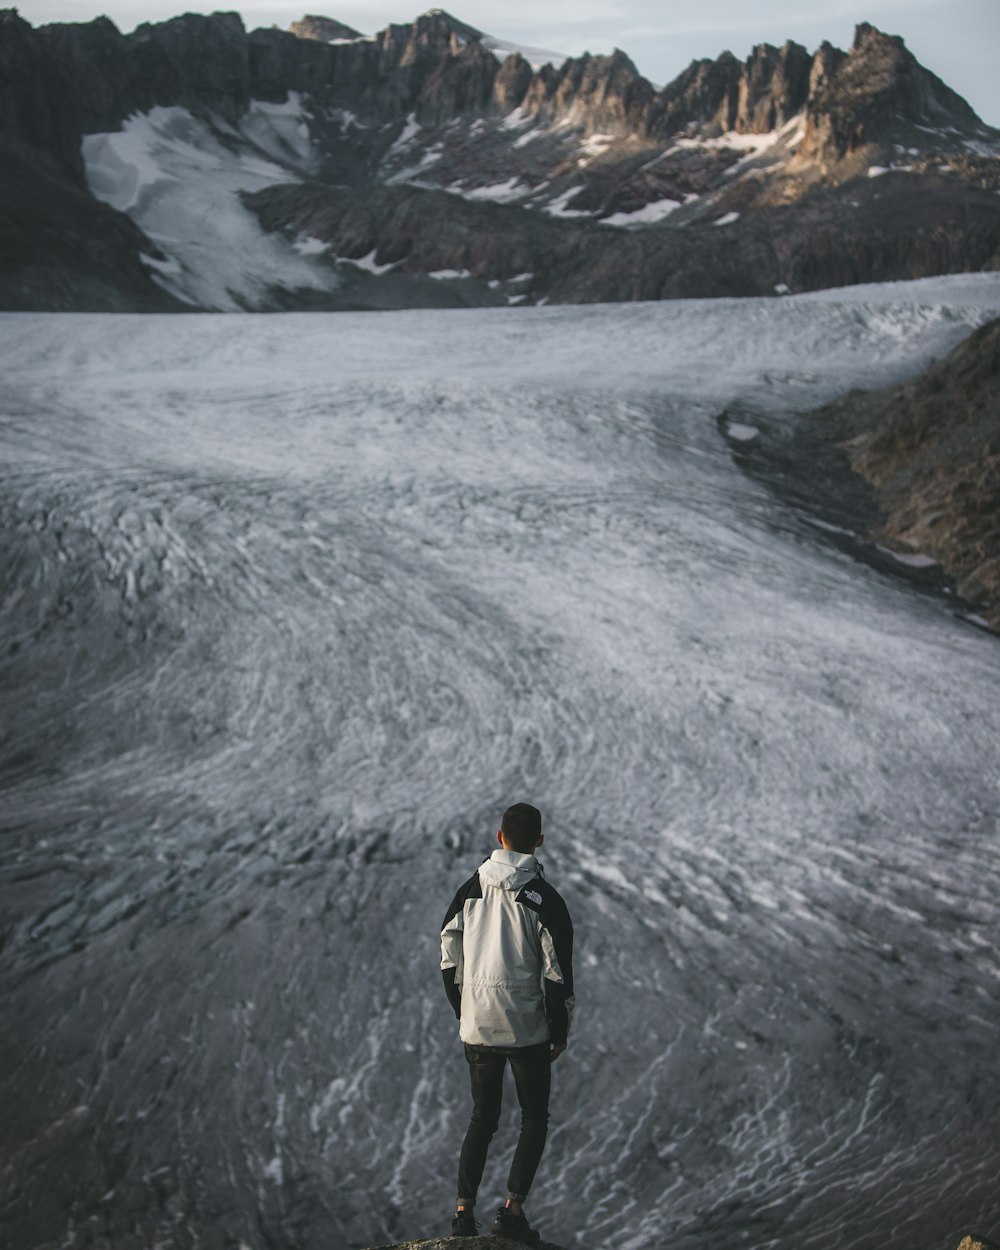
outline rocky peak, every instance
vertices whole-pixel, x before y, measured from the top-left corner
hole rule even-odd
[[[443,30],[457,36],[461,42],[478,41],[483,38],[483,33],[476,28],[456,18],[445,10],[438,8],[432,8],[416,19],[414,25],[422,29],[428,27],[439,30]]]
[[[739,82],[737,111],[734,128],[742,133],[767,133],[781,126],[802,110],[808,96],[812,59],[804,47],[790,40],[780,50],[768,44],[758,45],[747,59]]]
[[[534,73],[530,64],[519,52],[509,56],[501,63],[494,81],[494,105],[501,113],[508,113],[521,104],[534,78]]]
[[[625,133],[641,128],[654,93],[648,81],[640,75],[630,58],[618,48],[609,55],[593,55],[586,53],[581,57],[568,59],[558,73],[558,83],[542,109],[550,118],[569,122],[591,132]]]
[[[499,65],[493,54],[476,41],[456,45],[456,37],[453,33],[451,55],[438,61],[423,85],[415,112],[422,125],[436,125],[463,114],[475,113],[481,115],[489,106],[494,93],[494,85]]]
[[[857,101],[866,103],[885,117],[895,113],[904,121],[932,126],[944,124],[978,127],[979,119],[966,101],[918,63],[900,37],[888,35],[867,23],[857,25],[853,46],[837,77],[837,92]]]
[[[663,88],[651,105],[649,131],[652,136],[664,138],[695,125],[711,130],[724,131],[733,129],[738,109],[739,87],[743,66],[731,52],[725,51],[716,60],[702,59],[694,61],[672,82]]]
[[[390,26],[384,34],[393,33],[386,42],[393,47],[403,46],[400,63],[406,64],[432,56],[439,56],[446,53],[457,54],[461,47],[470,42],[478,42],[482,33],[456,19],[442,9],[432,9],[416,18],[409,26]]]
[[[327,43],[337,40],[354,40],[362,37],[361,33],[341,22],[325,16],[306,14],[301,20],[290,23],[289,32],[297,37]]]
[[[827,88],[832,78],[837,74],[847,55],[843,50],[835,47],[827,41],[824,41],[813,57],[810,71],[808,87],[808,97],[813,98]]]
[[[925,131],[951,127],[961,132],[979,134],[983,124],[965,100],[917,62],[900,37],[888,35],[867,23],[858,24],[852,49],[845,56],[824,45],[820,68],[811,75],[805,134],[799,158],[828,166],[862,149],[877,150],[895,141],[911,141],[915,127]]]

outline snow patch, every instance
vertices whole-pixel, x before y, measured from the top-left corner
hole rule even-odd
[[[537,71],[547,64],[558,65],[567,59],[567,54],[520,44],[485,34],[480,42],[502,61],[513,55],[520,55],[527,61],[533,70]]]
[[[519,105],[503,118],[500,124],[500,128],[504,130],[511,130],[520,129],[533,121],[532,117],[524,112]]]
[[[282,104],[254,102],[236,127],[217,119],[196,118],[184,108],[159,106],[144,114],[132,114],[117,132],[85,135],[81,146],[88,185],[94,197],[129,215],[168,259],[152,266],[157,283],[178,299],[210,309],[230,312],[271,303],[273,288],[323,290],[336,288],[336,275],[312,256],[300,254],[288,239],[266,232],[241,200],[241,193],[303,181],[315,159],[301,102],[295,92]]]
[[[361,258],[337,258],[339,263],[349,264],[372,274],[379,275],[395,268],[401,262],[391,262],[383,264],[379,264],[375,262],[376,248]]]
[[[964,140],[964,147],[970,152],[975,155],[986,158],[994,157],[1000,155],[1000,144],[993,143],[970,139]]]
[[[415,113],[410,113],[407,117],[402,131],[394,142],[387,155],[391,155],[401,151],[410,145],[422,129],[416,118]]]
[[[872,165],[867,172],[869,178],[873,178],[878,177],[890,172],[914,172],[915,166],[911,164],[898,164],[894,163],[888,166]]]
[[[750,425],[734,422],[730,422],[727,427],[727,432],[730,438],[742,442],[748,442],[759,436],[760,430],[756,427]]]
[[[468,200],[476,200],[508,203],[517,201],[532,193],[534,189],[524,184],[516,174],[502,183],[475,187],[464,187],[458,182],[451,184],[446,190]]]
[[[357,116],[351,109],[330,109],[327,115],[330,119],[338,122],[343,130],[350,128],[360,129],[361,130],[370,129],[370,127],[359,121]]]
[[[175,256],[165,261],[151,256],[145,253],[140,253],[140,259],[143,264],[165,276],[172,277],[179,277],[182,273],[182,267]]]
[[[604,153],[615,140],[615,136],[611,134],[596,133],[591,135],[580,144],[578,151],[586,157],[591,159]]]
[[[318,255],[326,252],[330,249],[330,244],[312,236],[306,236],[300,235],[293,242],[292,246],[302,256]]]
[[[725,226],[733,223],[739,219],[741,213],[734,211],[732,211],[727,213],[712,223],[715,226]]]
[[[568,209],[567,205],[582,189],[578,187],[572,187],[541,207],[545,212],[556,217],[567,218],[593,217],[593,213],[589,211]]]
[[[513,143],[513,148],[520,148],[538,139],[545,132],[536,126],[519,136]]]
[[[793,119],[785,127],[762,134],[744,134],[730,131],[712,138],[701,137],[679,138],[650,164],[656,164],[679,152],[695,150],[716,151],[731,151],[743,153],[738,161],[726,171],[726,176],[732,176],[739,172],[745,165],[764,153],[789,132],[793,122],[797,125],[800,119]],[[791,146],[800,141],[801,134],[798,139],[786,140],[786,145]]]
[[[901,552],[876,544],[878,550],[882,553],[890,556],[899,563],[911,568],[923,568],[936,567],[939,562],[926,554]]]
[[[443,152],[443,144],[439,143],[428,148],[414,165],[406,166],[395,173],[386,180],[389,185],[397,185],[403,183],[411,183],[415,184],[420,175],[436,164],[439,160]]]
[[[787,148],[794,150],[799,146],[805,134],[805,117],[801,114],[787,122],[778,132],[778,138],[784,141]]]
[[[619,212],[600,220],[600,224],[619,227],[624,226],[651,224],[658,222],[664,219],[682,205],[680,201],[669,199],[664,199],[647,204],[639,209],[628,212]]]

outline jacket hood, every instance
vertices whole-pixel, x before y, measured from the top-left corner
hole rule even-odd
[[[518,890],[528,882],[541,874],[540,865],[534,856],[501,849],[492,852],[491,858],[482,864],[479,870],[480,882],[484,888],[488,886],[506,890]]]

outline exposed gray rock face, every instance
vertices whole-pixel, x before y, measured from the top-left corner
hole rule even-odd
[[[991,627],[1000,632],[1000,319],[983,326],[951,353],[944,362],[907,385],[863,398],[852,420],[864,426],[848,443],[853,468],[875,486],[877,500],[885,518],[880,531],[883,541],[906,554],[927,554],[955,578],[958,593],[979,607]]]
[[[812,59],[804,47],[789,40],[780,50],[766,44],[757,47],[741,73],[737,110],[733,125],[737,131],[749,133],[765,133],[783,125],[800,111],[808,97]]]
[[[530,279],[510,295],[568,303],[739,295],[769,295],[780,282],[791,279],[799,289],[892,279],[903,265],[917,277],[966,268],[969,255],[981,261],[977,268],[995,265],[997,244],[989,213],[996,212],[991,197],[983,192],[979,208],[983,223],[976,252],[966,231],[951,233],[946,226],[914,231],[905,241],[896,233],[896,218],[909,219],[909,191],[902,179],[884,188],[871,216],[887,223],[880,233],[862,214],[845,215],[834,197],[816,197],[805,210],[775,210],[741,232],[716,229],[711,223],[694,223],[686,230],[643,232],[594,227],[592,221],[562,220],[502,204],[468,202],[442,192],[401,186],[361,189],[312,185],[268,189],[245,198],[268,229],[327,240],[338,257],[362,257],[374,252],[375,263],[399,265],[398,272],[420,274],[444,270],[465,271],[485,284],[527,273]]]
[[[610,56],[592,56],[586,52],[581,58],[567,60],[558,72],[545,72],[545,68],[534,76],[519,105],[527,115],[548,123],[563,122],[578,126],[589,132],[608,132],[620,134],[647,129],[648,109],[654,94],[650,84],[640,76],[629,58],[617,48]]]
[[[50,306],[52,287],[21,261],[24,250],[51,256],[50,277],[89,250],[82,240],[99,228],[107,261],[106,289],[131,273],[155,304],[162,286],[186,299],[181,277],[174,283],[139,260],[141,253],[181,272],[185,264],[146,197],[110,191],[107,184],[126,177],[118,165],[89,181],[80,152],[83,135],[112,134],[158,107],[186,110],[216,143],[287,183],[264,189],[250,176],[239,193],[281,247],[354,260],[372,254],[393,264],[392,299],[406,304],[407,280],[440,271],[463,273],[464,289],[452,288],[457,303],[521,299],[596,300],[754,294],[1000,266],[1000,134],[984,126],[964,101],[916,62],[900,40],[861,24],[850,52],[760,44],[743,63],[729,53],[696,63],[658,92],[621,50],[533,68],[520,54],[498,60],[476,29],[437,9],[366,38],[328,17],[308,16],[290,30],[245,31],[237,13],[188,14],[123,35],[107,20],[32,28],[9,10],[0,17],[0,151],[22,171],[0,194],[24,222],[0,263],[0,306]],[[311,150],[307,158],[288,135],[269,143],[241,129],[258,101],[294,111]],[[81,307],[109,306],[90,278],[78,284],[68,271],[62,289],[80,291]],[[42,172],[76,188],[59,206],[43,191]],[[271,307],[294,307],[298,295],[278,285]],[[107,208],[95,214],[90,186],[132,218]],[[506,292],[503,283],[523,272],[531,275],[518,292]],[[424,303],[428,287],[413,285],[413,302]],[[211,255],[211,238],[190,241]]]
[[[361,33],[343,23],[327,17],[315,15],[306,15],[299,21],[291,23],[289,29],[292,34],[300,38],[313,39],[322,42],[331,42],[335,40],[349,39],[353,40],[361,37]]]
[[[4,223],[0,238],[0,294],[3,308],[10,310],[48,309],[54,311],[100,310],[126,312],[178,311],[184,306],[152,280],[150,270],[142,261],[143,255],[161,263],[167,260],[156,245],[126,216],[95,200],[77,181],[30,158],[0,149],[0,214]]]
[[[444,1237],[398,1243],[393,1246],[377,1248],[379,1250],[468,1250],[468,1239],[459,1237]],[[523,1250],[523,1243],[508,1238],[493,1236],[480,1236],[474,1244],[482,1250]],[[562,1250],[555,1243],[543,1242],[534,1243],[542,1250]],[[963,1250],[964,1245],[958,1249]]]
[[[663,89],[651,103],[648,116],[647,134],[664,137],[694,125],[703,125],[720,132],[763,133],[780,126],[801,111],[808,97],[812,59],[803,47],[790,41],[779,50],[768,44],[758,45],[744,63],[726,51],[716,60],[697,60],[675,81]]]
[[[770,430],[751,448],[735,447],[734,452],[751,474],[761,469],[763,480],[781,491],[795,507],[819,516],[831,526],[832,541],[883,570],[903,576],[935,592],[958,593],[992,631],[1000,632],[1000,319],[980,327],[941,362],[904,384],[873,392],[853,391],[802,418],[791,437]],[[971,1235],[958,1250],[990,1245]],[[856,535],[854,542],[835,536]]]

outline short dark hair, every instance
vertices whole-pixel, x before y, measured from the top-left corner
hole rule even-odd
[[[527,803],[521,802],[510,807],[504,812],[501,825],[501,831],[505,840],[513,851],[524,854],[530,854],[536,847],[541,831],[541,815],[538,809]]]

